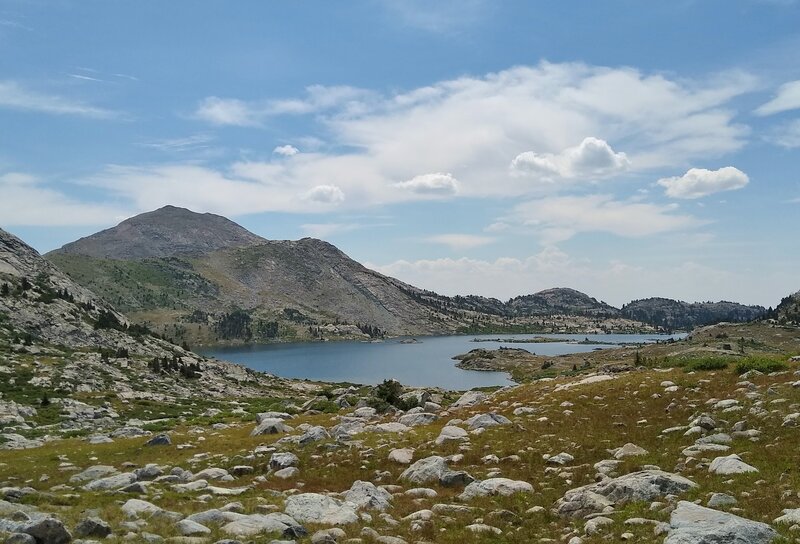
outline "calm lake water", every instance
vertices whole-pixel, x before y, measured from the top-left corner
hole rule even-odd
[[[604,344],[580,344],[570,343],[587,338],[591,341],[620,343],[639,342],[653,342],[657,339],[668,339],[669,335],[617,335],[553,334],[549,335],[496,335],[420,337],[417,344],[403,344],[400,339],[387,340],[381,343],[369,343],[353,341],[255,345],[198,350],[201,354],[238,363],[253,369],[284,377],[335,382],[349,382],[365,384],[374,384],[393,378],[408,386],[425,386],[459,390],[487,386],[508,385],[512,383],[506,373],[463,370],[456,367],[452,357],[476,348],[496,349],[501,346],[523,348],[540,355],[556,355],[587,352],[615,346]],[[551,343],[533,344],[498,342],[473,342],[472,339],[521,339],[544,336],[564,341]],[[685,335],[673,335],[677,339]]]

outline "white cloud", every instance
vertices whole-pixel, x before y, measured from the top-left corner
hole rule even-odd
[[[681,230],[701,225],[703,222],[691,216],[677,213],[675,205],[662,206],[636,201],[617,201],[610,195],[548,197],[519,204],[514,209],[511,216],[520,225],[533,229],[544,243],[550,244],[564,241],[580,233],[593,232],[605,232],[622,237],[637,238]]]
[[[765,116],[792,110],[800,109],[800,80],[784,83],[779,88],[774,98],[757,108],[754,113]]]
[[[0,175],[0,222],[2,227],[15,226],[62,226],[103,225],[119,221],[130,215],[129,211],[104,204],[98,204],[77,201],[61,191],[47,187],[36,177],[26,173],[11,172]]]
[[[493,233],[497,233],[506,231],[511,228],[511,225],[503,221],[497,221],[492,223],[483,229],[486,232]]]
[[[767,140],[782,147],[791,149],[800,147],[800,119],[795,119],[774,129],[771,134],[767,136]]]
[[[268,117],[279,115],[294,115],[311,114],[339,108],[342,113],[357,114],[365,110],[374,94],[370,91],[349,86],[331,86],[313,85],[305,88],[305,95],[300,98],[247,101],[233,98],[207,97],[200,101],[194,113],[194,117],[215,125],[224,125],[248,127],[260,126]]]
[[[171,153],[187,152],[191,151],[196,152],[203,149],[207,149],[210,145],[207,145],[215,139],[211,134],[196,134],[189,136],[180,138],[162,139],[146,142],[142,142],[136,145],[143,147]]]
[[[457,180],[449,173],[431,173],[416,176],[409,180],[395,184],[396,187],[419,194],[428,195],[454,195],[458,192],[459,184]]]
[[[229,99],[212,96],[202,100],[195,111],[195,116],[214,125],[257,126],[261,123],[253,113],[250,106],[246,102],[236,99]]]
[[[70,115],[102,119],[106,119],[120,117],[120,113],[114,111],[93,106],[59,96],[41,93],[25,87],[14,81],[0,81],[0,108],[58,115]]]
[[[481,20],[484,12],[490,4],[485,0],[439,0],[432,2],[425,0],[382,0],[381,4],[394,16],[398,16],[407,25],[430,32],[439,33],[448,33],[460,30]]]
[[[531,151],[524,152],[516,156],[511,163],[512,173],[522,176],[527,176],[544,181],[553,181],[560,178],[567,179],[579,179],[586,181],[612,176],[622,172],[631,165],[625,153],[615,152],[607,142],[599,138],[587,137],[578,146],[566,148],[558,154],[548,153],[538,153]]]
[[[38,183],[40,181],[34,176],[26,173],[16,172],[10,172],[0,175],[0,185],[13,185],[17,186],[26,185],[30,186]]]
[[[666,166],[688,166],[692,159],[716,157],[743,147],[748,128],[735,123],[729,100],[754,88],[753,78],[740,74],[709,78],[702,83],[672,80],[660,75],[648,75],[632,69],[544,63],[531,67],[521,66],[479,77],[464,77],[385,96],[352,87],[309,87],[301,98],[255,102],[214,99],[210,119],[219,124],[259,125],[269,114],[316,114],[328,141],[339,144],[336,152],[304,153],[304,161],[286,165],[281,179],[301,185],[310,175],[320,183],[335,183],[349,194],[355,190],[366,193],[365,205],[402,201],[426,196],[396,186],[399,180],[411,181],[422,172],[447,172],[458,181],[458,194],[465,197],[518,196],[532,191],[530,179],[512,175],[507,165],[516,156],[531,148],[544,157],[557,157],[569,167],[559,164],[554,170],[567,175],[607,176],[627,165],[632,172],[643,172]],[[609,140],[625,152],[624,156],[606,144]]]
[[[426,241],[433,243],[445,245],[454,250],[466,250],[471,249],[489,244],[493,242],[494,238],[485,236],[453,233],[451,234],[444,234],[436,235],[425,238]]]
[[[694,199],[725,191],[737,190],[746,186],[749,182],[749,178],[745,173],[734,167],[729,166],[715,170],[693,168],[687,171],[683,176],[658,179],[657,184],[665,188],[667,195],[673,198],[688,199]]]
[[[299,149],[291,145],[286,144],[288,145],[278,146],[274,148],[273,153],[279,155],[287,157],[293,156],[299,153]]]
[[[303,199],[319,203],[334,204],[339,203],[345,200],[344,192],[338,187],[334,185],[319,185],[302,194]]]
[[[570,167],[562,170],[570,175],[591,172],[607,175],[630,162],[629,171],[638,174],[666,166],[687,168],[693,159],[719,156],[741,148],[747,135],[746,127],[735,124],[731,99],[754,88],[752,79],[742,74],[708,78],[698,83],[647,74],[627,68],[542,63],[534,67],[520,66],[478,77],[468,76],[388,95],[351,87],[309,87],[296,99],[249,101],[215,99],[205,102],[201,113],[217,124],[257,125],[272,115],[314,115],[319,135],[336,146],[306,146],[289,160],[247,160],[216,168],[168,164],[144,167],[114,166],[88,180],[114,197],[129,199],[140,210],[167,204],[181,205],[232,215],[270,211],[301,212],[327,211],[335,200],[346,211],[453,195],[463,198],[528,199],[559,191],[561,184],[536,184],[526,177],[512,174],[508,164],[518,154],[533,149],[540,155],[563,158]],[[315,186],[337,187],[338,191],[316,192]],[[612,142],[625,156],[604,142]]]

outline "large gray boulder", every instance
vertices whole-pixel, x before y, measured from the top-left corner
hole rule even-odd
[[[95,465],[84,470],[70,477],[69,481],[73,483],[82,482],[86,482],[95,480],[118,474],[119,471],[114,466],[100,465]]]
[[[473,482],[466,486],[465,490],[459,497],[460,500],[466,501],[478,497],[493,496],[497,495],[506,496],[512,495],[518,493],[529,493],[533,492],[533,486],[525,481],[513,480],[506,478],[491,478],[486,480]]]
[[[305,533],[305,531],[294,518],[282,513],[272,513],[267,515],[259,514],[254,514],[241,517],[223,526],[221,530],[227,534],[236,537],[249,537],[261,534],[277,534],[291,536]]]
[[[606,511],[612,506],[638,501],[652,501],[667,495],[678,495],[698,485],[686,478],[678,475],[658,470],[646,470],[632,473],[612,479],[570,490],[560,499],[556,502],[555,509],[556,513],[562,516],[577,518]]]
[[[314,426],[309,429],[300,437],[298,442],[300,445],[304,445],[316,442],[332,438],[328,432],[325,427],[319,426]]]
[[[23,523],[20,527],[17,532],[24,533],[29,535],[35,538],[37,544],[65,544],[72,540],[72,536],[61,521],[55,518],[49,517],[44,517]]]
[[[288,432],[294,429],[291,427],[285,424],[283,419],[277,418],[262,418],[257,424],[251,433],[251,436],[256,436],[268,434],[279,434]]]
[[[709,466],[709,472],[713,474],[724,475],[728,475],[750,473],[755,473],[759,472],[758,469],[742,461],[740,457],[736,454],[732,454],[727,456],[718,457],[714,459]]]
[[[460,427],[449,425],[442,428],[439,435],[435,440],[435,445],[441,445],[450,441],[461,441],[468,440],[468,432]]]
[[[769,525],[697,505],[686,501],[680,501],[676,509],[672,512],[670,520],[670,532],[663,544],[768,544],[778,535]]]
[[[493,412],[492,413],[488,413],[476,415],[466,420],[466,422],[470,429],[487,428],[495,426],[511,424],[511,421],[507,418]]]
[[[288,497],[285,506],[285,513],[299,522],[329,525],[343,525],[357,522],[359,518],[356,512],[356,505],[348,502],[344,502],[325,495],[314,493],[305,493]]]
[[[358,480],[354,482],[349,490],[344,494],[344,498],[347,502],[355,504],[358,508],[369,508],[384,511],[390,507],[391,494],[384,489],[376,486],[372,483]]]
[[[82,538],[89,537],[100,538],[104,538],[111,534],[112,532],[110,525],[100,518],[94,517],[89,517],[80,521],[75,527],[75,536]]]
[[[291,467],[296,467],[299,463],[299,458],[294,454],[290,452],[276,452],[271,455],[269,462],[270,469],[275,470],[279,470]]]
[[[136,499],[130,499],[122,505],[121,510],[126,517],[131,518],[148,517],[163,511],[163,509],[147,501]]]
[[[474,406],[483,402],[488,398],[487,394],[480,391],[467,391],[454,403],[450,407],[455,409]]]
[[[91,481],[82,487],[87,491],[102,491],[117,490],[127,486],[137,481],[137,476],[133,473],[123,473]]]
[[[410,427],[432,424],[438,417],[436,414],[424,412],[417,412],[403,415],[398,418],[399,423],[409,427]]]
[[[466,473],[461,471],[454,471],[449,468],[445,459],[439,456],[431,456],[417,461],[410,466],[400,475],[400,479],[415,484],[423,484],[431,482],[437,482],[446,487],[456,487],[466,485],[474,481],[473,477]]]

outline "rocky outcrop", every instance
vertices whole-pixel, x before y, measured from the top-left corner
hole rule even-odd
[[[652,501],[667,495],[677,495],[697,486],[694,482],[684,477],[658,470],[646,470],[637,472],[570,490],[556,503],[555,508],[556,513],[562,516],[581,518],[591,514],[601,513],[613,509],[614,505],[637,501]]]
[[[707,508],[682,500],[670,516],[670,532],[663,544],[767,544],[777,537],[777,533],[768,525],[731,514]]]

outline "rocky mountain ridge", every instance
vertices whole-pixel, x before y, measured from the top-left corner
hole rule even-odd
[[[368,338],[386,335],[419,335],[464,332],[528,332],[651,331],[653,326],[676,329],[725,320],[747,320],[759,317],[763,309],[724,303],[689,305],[675,301],[674,307],[687,313],[666,319],[662,310],[649,310],[650,303],[639,301],[627,313],[571,288],[554,288],[504,301],[480,296],[445,296],[418,288],[366,268],[329,243],[310,238],[293,241],[264,239],[222,217],[169,206],[124,221],[115,227],[76,241],[46,256],[80,284],[107,299],[137,323],[145,323],[177,341],[200,343],[325,339],[333,337]],[[568,316],[567,324],[558,323],[558,316]]]

